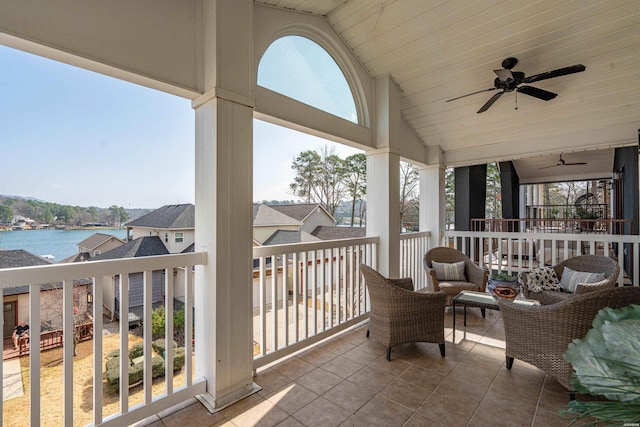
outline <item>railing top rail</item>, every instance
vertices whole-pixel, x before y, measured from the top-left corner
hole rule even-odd
[[[176,254],[97,261],[89,261],[77,263],[69,263],[35,266],[0,269],[0,289],[10,287],[65,281],[83,278],[97,277],[118,274],[125,274],[153,270],[161,270],[167,268],[175,268],[190,265],[201,265],[207,263],[207,252],[196,252],[194,253]]]
[[[431,231],[423,231],[421,232],[414,232],[404,233],[400,234],[400,240],[407,240],[415,238],[426,237],[430,237],[431,235]]]
[[[255,247],[253,249],[253,257],[255,258],[282,254],[287,253],[304,252],[309,251],[344,247],[369,244],[377,244],[379,240],[379,237],[368,237],[352,239],[344,239],[328,240],[316,242],[301,243],[274,245]]]
[[[444,237],[474,237],[519,240],[517,239],[553,240],[574,241],[578,240],[585,241],[593,241],[618,243],[622,242],[627,243],[640,243],[640,235],[619,235],[603,234],[581,233],[550,233],[540,232],[536,233],[526,232],[509,232],[505,231],[501,232],[463,231],[450,230],[443,232]]]

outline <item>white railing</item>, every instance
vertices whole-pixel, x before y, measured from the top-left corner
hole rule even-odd
[[[431,234],[428,230],[427,232],[420,232],[401,234],[400,237],[400,277],[410,277],[413,281],[415,291],[427,288],[427,277],[423,265],[423,258],[429,247],[429,238]]]
[[[25,419],[23,423],[37,426],[41,424],[41,417],[47,417],[62,404],[63,425],[76,425],[79,418],[89,418],[85,424],[116,426],[132,424],[196,395],[204,393],[206,389],[205,379],[193,379],[193,346],[190,332],[193,325],[193,266],[206,264],[206,253],[192,253],[127,259],[16,268],[0,269],[0,288],[29,286],[29,319],[32,332],[29,347],[29,402],[24,404],[30,411],[29,420]],[[122,307],[128,307],[129,286],[129,274],[143,272],[144,307],[143,312],[143,390],[135,396],[129,390],[129,321],[121,321],[119,327],[119,412],[105,415],[103,410],[105,385],[103,381],[105,361],[103,354],[103,295],[113,295],[114,278],[119,277],[120,294]],[[174,384],[173,353],[169,350],[166,355],[164,377],[164,391],[152,390],[152,339],[151,335],[152,315],[152,271],[165,271],[164,293],[166,313],[173,313],[174,291],[174,276],[182,277],[185,307],[185,358],[183,384]],[[41,295],[40,284],[57,282],[62,286],[63,348],[61,393],[54,396],[44,396],[41,387],[41,360],[40,339],[36,338],[41,322]],[[84,374],[74,370],[74,334],[68,331],[74,331],[74,281],[91,279],[93,288],[93,367],[90,373]],[[90,396],[83,395],[83,399],[74,399],[74,386],[92,389]],[[174,331],[172,317],[168,314],[165,329],[165,337],[173,337]],[[165,348],[171,348],[171,343],[165,341]],[[0,420],[2,419],[2,403],[0,403]],[[0,402],[3,392],[0,386]]]
[[[253,248],[254,270],[254,369],[301,349],[363,320],[368,308],[367,293],[359,271],[361,262],[376,268],[376,257],[377,237],[346,239],[297,244],[273,245]]]
[[[468,254],[476,262],[494,272],[507,272],[511,274],[532,268],[554,265],[567,258],[585,254],[606,255],[617,260],[621,270],[617,285],[631,285],[638,286],[640,282],[640,235],[625,235],[554,233],[479,232],[471,231],[445,231],[441,245],[457,248]]]

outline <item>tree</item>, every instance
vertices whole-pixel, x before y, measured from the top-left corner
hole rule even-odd
[[[404,226],[408,218],[414,217],[412,222],[417,222],[416,218],[419,205],[419,196],[418,191],[419,175],[417,170],[414,165],[404,162],[400,162],[400,216],[401,226]]]
[[[345,159],[346,174],[347,182],[347,191],[350,196],[352,201],[351,212],[351,220],[350,225],[353,226],[354,222],[356,203],[359,199],[361,207],[363,204],[362,202],[366,195],[366,155],[362,153],[358,153],[350,156]],[[360,217],[359,225],[362,226],[362,217]]]
[[[9,223],[13,221],[14,215],[13,209],[9,206],[5,205],[0,205],[0,222],[3,223]]]
[[[125,222],[129,219],[129,215],[124,208],[116,205],[109,206],[110,217],[114,226],[121,226],[121,224]]]
[[[454,168],[449,167],[445,169],[445,193],[446,209],[445,226],[448,230],[455,222],[455,177]]]
[[[87,211],[90,216],[92,221],[95,222],[98,217],[98,210],[96,207],[92,206],[90,207],[89,207]]]
[[[485,218],[502,218],[501,186],[501,180],[497,162],[492,162],[487,164],[486,191]]]
[[[344,160],[335,154],[335,149],[325,146],[318,152],[309,150],[303,152],[294,160],[292,167],[296,172],[296,176],[290,187],[294,195],[305,198],[309,202],[319,203],[333,216],[347,193],[346,177],[347,173]]]

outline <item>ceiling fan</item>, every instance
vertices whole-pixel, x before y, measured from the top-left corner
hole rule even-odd
[[[487,110],[505,93],[515,91],[546,101],[553,99],[558,95],[552,92],[526,85],[520,86],[522,84],[527,84],[570,74],[581,72],[586,70],[585,65],[579,64],[550,71],[526,77],[524,72],[515,71],[511,71],[519,61],[513,57],[508,57],[502,63],[502,69],[494,70],[497,77],[494,81],[494,87],[474,92],[447,100],[446,102],[452,101],[476,94],[500,89],[501,92],[494,94],[476,113],[481,113]]]
[[[541,169],[546,169],[559,166],[568,166],[581,165],[585,165],[588,163],[584,162],[567,162],[562,158],[562,154],[561,153],[559,159],[556,164],[538,168]]]

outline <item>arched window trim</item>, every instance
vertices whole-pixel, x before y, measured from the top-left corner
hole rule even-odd
[[[357,72],[349,56],[337,42],[325,33],[313,26],[302,24],[292,24],[283,27],[275,33],[273,39],[267,44],[258,61],[255,74],[257,77],[259,65],[267,49],[276,41],[283,37],[290,36],[297,36],[306,38],[316,43],[325,50],[336,63],[345,77],[355,103],[358,125],[370,128],[370,116],[364,89]]]

